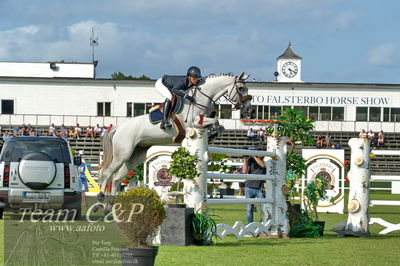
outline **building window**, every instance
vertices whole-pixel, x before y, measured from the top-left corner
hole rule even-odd
[[[309,109],[309,119],[314,120],[319,120],[318,114],[318,110],[319,108],[314,106],[310,106]]]
[[[391,113],[390,118],[391,121],[394,122],[400,122],[400,108],[391,108],[390,113]]]
[[[127,117],[132,117],[133,115],[133,103],[129,102],[127,104]]]
[[[97,116],[111,116],[111,102],[98,102],[97,105]]]
[[[1,100],[1,114],[14,114],[14,100]]]
[[[320,107],[320,116],[321,120],[326,121],[332,120],[331,119],[331,114],[332,108],[330,107]]]
[[[302,114],[303,116],[308,118],[308,107],[306,106],[294,106],[294,109],[297,110],[302,111]]]
[[[368,107],[356,107],[356,121],[368,121]]]
[[[257,108],[257,119],[264,119],[263,116],[263,107],[262,105],[258,105]]]
[[[344,107],[332,107],[332,120],[335,121],[343,121],[344,119]]]
[[[269,117],[269,106],[263,106],[263,119],[267,119],[268,121]]]
[[[383,121],[387,122],[391,120],[389,120],[390,116],[390,108],[384,108],[383,119]]]
[[[139,103],[127,102],[127,117],[133,117],[143,115],[149,113],[151,108],[154,106],[160,104],[158,103]]]
[[[219,118],[224,119],[231,119],[232,117],[232,106],[229,104],[223,104],[219,105]]]
[[[270,119],[279,119],[280,117],[281,112],[282,108],[282,106],[270,106]]]
[[[133,114],[134,117],[138,116],[146,114],[145,113],[145,103],[134,103]]]
[[[369,121],[380,121],[381,119],[381,108],[379,107],[369,107]]]

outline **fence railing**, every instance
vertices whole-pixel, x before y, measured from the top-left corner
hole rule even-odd
[[[82,126],[94,125],[98,124],[107,126],[110,124],[116,125],[132,118],[129,117],[121,116],[96,116],[74,115],[67,115],[23,114],[16,114],[10,115],[4,114],[0,114],[0,125],[19,125],[24,123],[34,125],[48,125],[52,123],[59,126],[59,125],[63,124],[67,126],[73,126],[78,123]],[[349,132],[360,131],[361,129],[377,131],[383,130],[385,132],[400,132],[400,122],[383,122],[361,121],[315,121],[315,131],[342,131]],[[221,124],[227,129],[248,129],[250,126],[244,124],[238,119],[219,119]]]

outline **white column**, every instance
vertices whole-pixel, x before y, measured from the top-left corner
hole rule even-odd
[[[270,234],[273,236],[287,236],[289,232],[288,222],[286,213],[287,211],[286,197],[281,190],[286,186],[286,153],[287,155],[286,137],[267,137],[267,150],[276,152],[276,156],[269,158],[265,158],[267,169],[267,175],[275,175],[275,181],[266,180],[267,187],[266,192],[266,198],[275,198],[275,203],[271,205],[267,205],[267,211],[272,221],[272,225],[270,229]]]
[[[184,147],[193,155],[197,156],[198,160],[197,169],[201,174],[192,181],[185,181],[184,184],[185,184],[184,191],[185,192],[184,199],[185,204],[189,207],[195,208],[195,211],[199,211],[201,208],[206,207],[207,191],[207,180],[208,158],[208,133],[207,129],[202,129],[192,128],[187,130],[187,134],[185,139],[183,140],[182,145]]]
[[[358,236],[370,236],[369,227],[369,216],[368,209],[370,201],[369,193],[370,189],[370,170],[369,172],[370,158],[369,156],[370,152],[369,140],[365,138],[353,138],[349,140],[349,145],[351,148],[351,165],[348,176],[350,183],[349,188],[348,218],[344,232],[339,233],[339,236],[351,235]]]

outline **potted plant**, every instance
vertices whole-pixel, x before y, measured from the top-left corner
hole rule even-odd
[[[214,244],[213,239],[214,236],[216,236],[216,223],[209,213],[210,209],[205,209],[200,212],[198,212],[193,215],[192,222],[192,233],[194,240],[194,244],[202,246],[206,245],[210,245]]]
[[[176,190],[169,193],[176,196],[176,204],[179,204],[179,195],[185,196],[185,191],[189,191],[191,187],[196,186],[195,178],[200,175],[196,168],[198,159],[195,155],[191,155],[189,151],[184,147],[179,147],[171,156],[172,160],[168,171],[172,175],[176,177],[178,181],[176,186]],[[182,192],[181,185],[181,181],[183,184],[183,190]],[[175,207],[172,205],[168,204],[169,207]],[[180,203],[181,206],[185,204]]]
[[[314,220],[314,224],[318,225],[322,228],[320,230],[320,234],[322,237],[324,228],[325,222],[319,220],[317,208],[319,200],[325,200],[328,198],[327,193],[327,183],[324,177],[318,175],[311,181],[307,182],[305,189],[303,193],[305,198],[305,209],[311,216]]]
[[[131,265],[136,262],[139,265],[154,265],[154,260],[158,251],[158,247],[149,245],[156,234],[165,217],[164,203],[160,199],[159,195],[154,191],[148,188],[141,187],[137,187],[128,190],[117,195],[115,201],[116,206],[113,212],[114,218],[117,224],[124,232],[131,242],[125,247],[121,248],[122,265]]]

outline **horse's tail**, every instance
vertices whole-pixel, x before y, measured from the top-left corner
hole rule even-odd
[[[103,170],[109,167],[113,159],[113,146],[112,139],[116,131],[116,129],[114,126],[107,135],[106,133],[103,138],[102,148],[103,150],[103,160],[100,166],[101,169]]]

